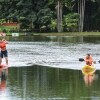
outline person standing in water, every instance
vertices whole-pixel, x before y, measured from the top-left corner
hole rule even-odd
[[[1,39],[3,40],[0,40],[0,50],[1,48],[0,57],[0,65],[1,65],[3,57],[5,57],[6,65],[8,65],[8,52],[6,48],[6,44],[8,44],[8,40],[7,42],[5,39]]]

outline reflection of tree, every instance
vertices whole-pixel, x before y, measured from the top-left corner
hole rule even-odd
[[[84,84],[84,82],[81,71],[77,70],[70,70],[66,69],[52,68],[41,66],[33,66],[31,67],[14,68],[10,68],[9,77],[9,87],[12,94],[17,98],[25,98],[23,99],[28,100],[29,98],[37,100],[43,100],[43,98],[47,100],[49,97],[49,99],[56,98],[68,98],[72,100],[75,98],[77,99],[80,98],[81,94],[83,97],[85,94],[89,95]],[[77,91],[79,92],[76,92]]]
[[[83,43],[84,41],[83,36],[80,36],[79,38],[79,42]]]

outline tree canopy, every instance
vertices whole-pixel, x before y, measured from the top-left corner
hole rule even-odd
[[[81,24],[82,25],[83,23],[83,30],[81,31],[100,31],[100,17],[99,19],[100,13],[100,0],[4,0],[0,0],[0,23],[8,22],[8,20],[14,22],[20,23],[20,28],[23,29],[29,29],[36,32],[56,32],[57,30],[57,24],[61,24],[62,30],[62,31],[66,32],[71,31],[79,31],[79,26]],[[60,9],[56,8],[58,7],[58,1],[60,2],[60,6],[59,4]],[[59,19],[58,19],[57,18],[57,14],[61,15],[58,17],[62,17]],[[85,11],[81,13],[78,12],[78,11],[80,8],[80,11]],[[85,19],[84,20],[80,19],[81,17]],[[83,2],[84,1],[85,1],[83,5],[82,4]],[[82,6],[85,8],[83,10]],[[60,22],[58,21],[57,23],[57,20],[60,20]],[[79,6],[79,1],[80,1],[80,5]],[[60,12],[58,13],[58,9]],[[80,24],[79,25],[79,20],[80,22]]]

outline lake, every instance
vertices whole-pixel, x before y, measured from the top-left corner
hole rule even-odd
[[[9,64],[8,73],[6,75],[6,79],[0,81],[1,82],[0,89],[0,96],[1,100],[12,100],[10,99],[19,100],[99,100],[100,98],[100,94],[99,96],[100,91],[99,87],[100,81],[99,77],[100,71],[100,65],[98,61],[99,61],[100,57],[99,58],[100,52],[99,53],[100,47],[100,37],[92,37],[94,36],[86,37],[61,37],[51,36],[45,37],[35,36],[33,37],[18,37],[20,38],[14,37],[6,37],[9,42],[7,46],[8,51],[9,55]],[[88,77],[84,76],[81,71],[82,66],[84,66],[84,62],[79,62],[79,58],[84,58],[87,53],[91,53],[96,61],[97,62],[95,65],[97,69],[95,73],[92,76]],[[3,58],[3,63],[5,63],[4,60]]]

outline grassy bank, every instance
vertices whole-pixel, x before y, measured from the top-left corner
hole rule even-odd
[[[100,32],[64,32],[62,33],[26,33],[28,34],[22,33],[18,33],[20,34],[18,35],[25,36],[29,36],[34,35],[32,36],[36,35],[35,36],[37,35],[40,36],[38,35],[43,36],[100,36]],[[19,32],[13,32],[11,33],[7,33],[8,36],[12,35],[12,33],[17,33]]]
[[[92,36],[97,35],[95,36],[100,36],[100,32],[68,32],[64,33],[33,33],[33,35],[37,35],[48,36]]]

